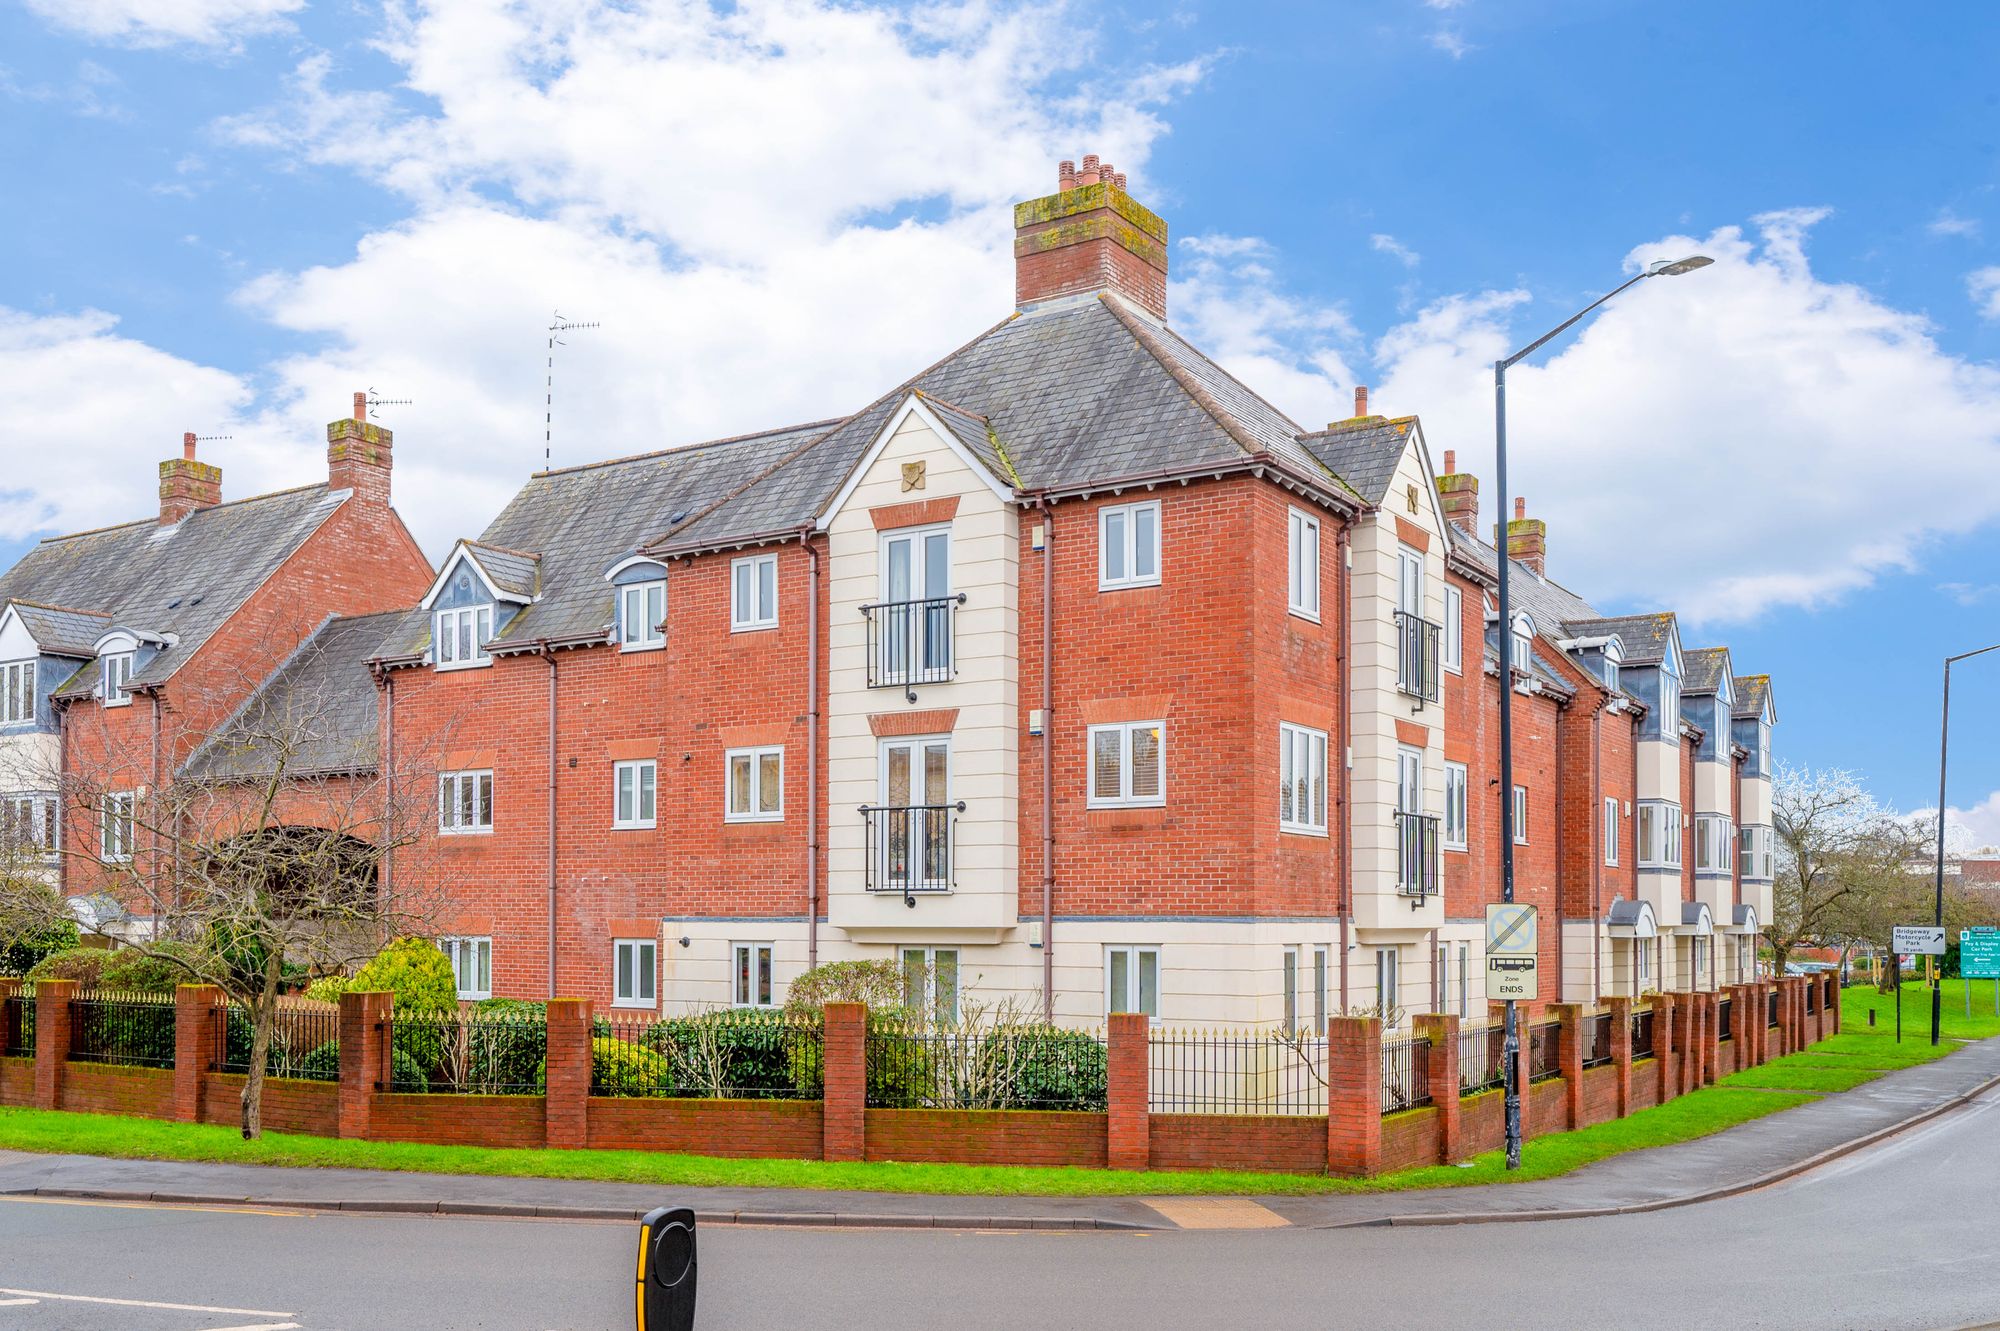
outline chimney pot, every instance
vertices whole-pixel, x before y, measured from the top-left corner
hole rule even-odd
[[[365,391],[357,391],[353,395],[352,419],[364,422],[367,418],[367,395]]]
[[[353,395],[352,417],[330,422],[328,428],[328,489],[350,491],[361,501],[386,505],[390,502],[393,438],[391,430],[366,420],[367,393],[359,391]]]
[[[1087,172],[1092,172],[1100,170],[1100,160],[1099,155],[1093,153],[1084,155],[1082,162],[1082,169]]]
[[[197,437],[192,431],[183,433],[183,455],[176,459],[171,458],[158,464],[159,524],[164,527],[176,524],[195,512],[221,502],[221,468],[196,460]]]
[[[1358,418],[1368,416],[1368,388],[1364,386],[1356,386],[1354,398],[1355,404],[1354,415]]]
[[[197,451],[197,436],[192,432],[185,432],[183,436],[183,459],[188,460],[195,460]]]
[[[1456,475],[1455,450],[1447,449],[1444,454],[1444,466],[1445,474]]]
[[[1514,501],[1514,515],[1517,520],[1525,518],[1525,498],[1517,496]]]
[[[1546,525],[1542,520],[1526,518],[1524,497],[1515,497],[1514,520],[1508,524],[1506,535],[1506,547],[1509,556],[1529,569],[1538,577],[1543,576],[1546,562]]]

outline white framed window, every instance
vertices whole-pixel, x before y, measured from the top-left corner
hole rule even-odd
[[[1466,764],[1448,761],[1444,765],[1444,803],[1442,837],[1444,848],[1454,850],[1466,850],[1468,846],[1467,811],[1468,785],[1468,772]]]
[[[1142,721],[1089,726],[1090,766],[1088,807],[1154,807],[1164,805],[1163,721]]]
[[[1529,804],[1527,787],[1518,785],[1513,788],[1512,837],[1515,844],[1527,844],[1529,839],[1529,827],[1528,818]]]
[[[871,609],[870,614],[881,618],[871,631],[877,635],[879,682],[910,684],[947,681],[952,677],[951,530],[947,525],[889,530],[880,536],[879,593],[882,604]]]
[[[741,942],[732,944],[732,1004],[738,1007],[771,1007],[776,1005],[774,982],[774,944],[767,942]]]
[[[946,736],[889,738],[880,742],[877,805],[868,815],[875,848],[868,869],[883,886],[898,885],[912,891],[949,891],[953,885],[953,816],[958,810],[951,795],[951,740]]]
[[[656,759],[618,761],[614,765],[614,829],[643,829],[656,827],[656,795],[657,773]]]
[[[130,695],[128,686],[134,670],[135,653],[130,651],[107,653],[102,659],[102,699],[105,706],[122,706],[130,703]]]
[[[1300,1015],[1299,1009],[1300,959],[1300,949],[1295,946],[1288,946],[1283,949],[1281,960],[1281,984],[1283,1012],[1281,1029],[1288,1035],[1299,1031]]]
[[[614,945],[613,1006],[651,1008],[656,1007],[657,939],[616,939]]]
[[[442,773],[439,778],[439,830],[447,834],[491,833],[493,826],[493,774],[490,769]]]
[[[1604,857],[1605,864],[1614,866],[1619,863],[1619,800],[1614,797],[1605,797],[1602,802]]]
[[[46,794],[0,796],[0,856],[11,854],[26,857],[51,855],[58,850],[58,803],[55,796]]]
[[[1682,864],[1682,817],[1680,805],[1669,801],[1643,800],[1638,803],[1636,837],[1640,868],[1656,868],[1679,869]]]
[[[780,745],[729,750],[726,754],[727,782],[725,820],[731,822],[777,821],[783,820],[783,749]]]
[[[1433,986],[1433,1011],[1443,1013],[1447,1010],[1449,997],[1449,945],[1440,942],[1436,947]]]
[[[1664,664],[1660,671],[1660,732],[1663,737],[1673,738],[1678,736],[1680,723],[1680,683],[1678,677]]]
[[[1320,522],[1315,516],[1297,508],[1290,508],[1288,519],[1288,608],[1290,613],[1317,621],[1320,616]]]
[[[100,809],[100,844],[101,858],[108,862],[123,862],[132,859],[135,847],[135,828],[136,796],[135,792],[107,792],[102,798]]]
[[[1376,949],[1376,1003],[1378,1014],[1385,1027],[1396,1023],[1392,1019],[1398,1006],[1399,984],[1399,948],[1389,947]]]
[[[1453,674],[1463,674],[1463,606],[1461,589],[1448,583],[1444,589],[1445,611],[1442,633],[1442,661],[1444,669]]]
[[[1469,991],[1470,966],[1469,961],[1469,944],[1463,943],[1458,945],[1457,958],[1457,970],[1458,992],[1457,1014],[1463,1020],[1469,1017],[1470,1002]]]
[[[1633,938],[1631,942],[1633,961],[1633,987],[1632,996],[1637,997],[1644,993],[1652,984],[1652,960],[1650,939]]]
[[[1159,960],[1157,948],[1140,946],[1109,946],[1105,953],[1105,992],[1107,1013],[1139,1012],[1156,1019],[1159,1014]]]
[[[1769,880],[1773,878],[1773,828],[1768,825],[1744,825],[1739,832],[1742,877],[1752,880]]]
[[[934,1020],[948,1023],[957,1021],[959,1013],[959,950],[951,947],[907,946],[901,949],[904,1005],[912,1011],[925,1013]]]
[[[0,663],[0,724],[15,724],[34,720],[36,708],[36,659]]]
[[[776,627],[778,620],[777,585],[777,555],[773,553],[748,556],[734,560],[732,564],[731,632],[759,630]]]
[[[1281,722],[1280,729],[1280,791],[1279,814],[1281,830],[1324,836],[1327,831],[1326,787],[1328,754],[1326,732]]]
[[[1615,689],[1620,688],[1620,675],[1623,658],[1622,642],[1613,636],[1605,646],[1603,654],[1603,678],[1608,687]]]
[[[618,633],[622,650],[646,650],[663,647],[665,639],[662,625],[665,618],[666,583],[663,579],[623,585],[619,588]]]
[[[1532,641],[1535,631],[1532,618],[1524,612],[1517,612],[1514,617],[1511,635],[1511,659],[1513,671],[1524,674],[1530,672],[1532,660]]]
[[[1281,964],[1281,983],[1283,1006],[1283,1029],[1287,1034],[1299,1031],[1304,1023],[1311,1022],[1305,1029],[1324,1034],[1328,1018],[1329,972],[1329,949],[1324,946],[1301,947],[1294,945],[1283,948]]]
[[[1160,584],[1161,578],[1161,505],[1157,500],[1108,506],[1100,510],[1100,590]]]
[[[492,634],[493,611],[490,604],[435,611],[433,628],[434,662],[439,668],[462,668],[489,664],[490,660],[483,646]]]
[[[1326,1031],[1328,1018],[1332,1015],[1329,1006],[1330,982],[1330,950],[1326,945],[1312,947],[1313,975],[1313,1011],[1314,1029],[1322,1034]]]
[[[1712,814],[1697,814],[1695,820],[1695,868],[1698,873],[1723,874],[1732,871],[1733,833],[1730,820],[1726,815]]]
[[[481,1000],[491,997],[491,967],[492,941],[490,936],[449,936],[438,939],[438,945],[451,962],[458,998],[462,1000]]]

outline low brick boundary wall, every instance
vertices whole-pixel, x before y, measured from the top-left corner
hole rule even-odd
[[[336,1083],[266,1079],[263,1120],[269,1130],[392,1141],[526,1148],[581,1146],[739,1157],[1170,1169],[1215,1169],[1368,1175],[1456,1161],[1502,1146],[1502,1092],[1459,1096],[1459,1019],[1427,1013],[1414,1022],[1433,1100],[1402,1112],[1383,1114],[1382,1031],[1374,1018],[1335,1018],[1327,1024],[1326,1113],[1150,1113],[1148,1021],[1130,1013],[1113,1018],[1107,1032],[1108,1109],[1104,1112],[867,1108],[866,1011],[858,1005],[829,1005],[825,1026],[825,1101],[615,1097],[590,1095],[592,1004],[575,1000],[550,1004],[546,1095],[415,1094],[380,1090],[390,995],[351,993],[341,997],[341,1073]],[[1584,1067],[1595,1009],[1558,1005],[1560,1075],[1527,1084],[1530,1022],[1522,1022],[1523,1133],[1532,1137],[1623,1117],[1838,1031],[1840,992],[1833,977],[1814,975],[1730,986],[1731,1037],[1719,1040],[1719,993],[1609,1000],[1611,1062]],[[0,1103],[236,1125],[244,1076],[210,1070],[223,1008],[217,991],[187,985],[177,994],[176,1066],[166,1069],[71,1061],[70,985],[54,981],[38,986],[35,1056],[0,1058]],[[1633,1016],[1652,1010],[1653,1053],[1634,1060]],[[1777,994],[1778,1026],[1767,1022],[1772,993]],[[0,979],[0,995],[19,985]]]

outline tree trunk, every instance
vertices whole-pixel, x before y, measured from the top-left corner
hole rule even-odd
[[[276,1022],[282,965],[281,958],[274,952],[267,957],[260,989],[252,1006],[252,1041],[248,1071],[241,1098],[241,1134],[246,1139],[260,1137],[262,1130],[261,1117],[262,1097],[268,1059]]]

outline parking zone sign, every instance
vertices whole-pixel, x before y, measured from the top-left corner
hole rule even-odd
[[[1536,907],[1518,904],[1488,905],[1486,913],[1487,996],[1489,1001],[1532,1000],[1538,997],[1537,972],[1538,945]]]

